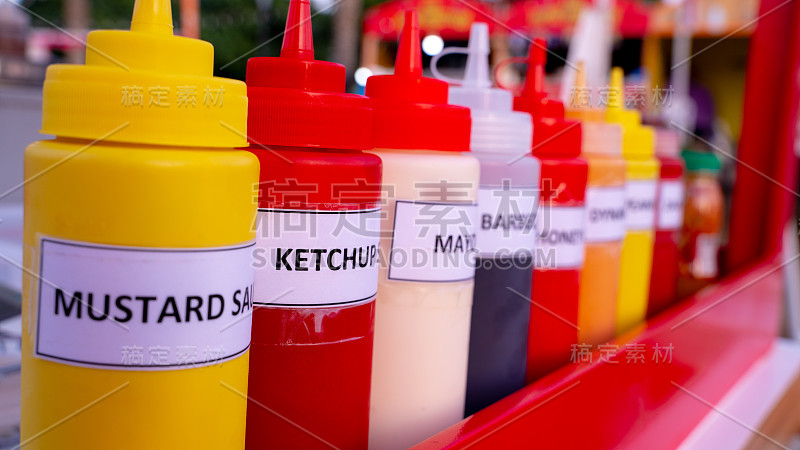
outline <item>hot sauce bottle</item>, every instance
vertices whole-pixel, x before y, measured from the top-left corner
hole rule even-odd
[[[527,376],[529,383],[569,362],[573,346],[578,344],[578,316],[580,276],[584,262],[585,242],[585,199],[589,165],[581,157],[581,122],[565,120],[565,109],[563,103],[547,98],[544,89],[544,66],[546,59],[546,41],[537,38],[531,45],[528,74],[524,90],[514,101],[514,109],[530,113],[533,118],[533,137],[532,152],[541,162],[540,202],[536,219],[538,238],[531,299],[535,303],[531,309]]]
[[[679,247],[680,256],[678,293],[682,297],[691,295],[709,284],[719,275],[718,254],[721,243],[725,216],[724,196],[719,178],[721,163],[718,157],[711,152],[685,149],[680,153],[686,164],[686,200],[684,210],[684,219]]]

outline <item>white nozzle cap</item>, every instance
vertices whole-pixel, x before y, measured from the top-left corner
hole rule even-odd
[[[484,88],[491,88],[490,70],[488,60],[490,53],[490,44],[487,24],[478,22],[471,26],[467,50],[467,59],[464,77],[462,84],[463,87]]]
[[[532,118],[528,113],[513,111],[513,97],[511,92],[492,86],[489,64],[490,47],[488,25],[477,21],[471,27],[468,48],[446,48],[431,61],[431,69],[436,77],[450,82],[448,103],[470,108],[472,121],[471,134],[471,151],[481,153],[524,153],[530,150],[532,143]],[[452,80],[439,73],[436,66],[442,56],[454,53],[467,53],[467,59],[465,72],[463,80]]]

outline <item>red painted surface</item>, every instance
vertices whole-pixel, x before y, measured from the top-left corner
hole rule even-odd
[[[777,252],[781,247],[783,226],[793,213],[797,194],[797,159],[793,151],[797,134],[798,105],[800,105],[800,91],[798,87],[798,69],[800,65],[800,35],[796,32],[800,26],[800,1],[762,0],[759,13],[760,19],[750,41],[743,108],[743,128],[737,155],[738,160],[744,163],[736,165],[736,183],[734,187],[730,218],[730,242],[725,254],[724,267],[730,270],[740,269],[761,255]]]
[[[703,291],[694,297],[681,302],[660,316],[615,342],[620,351],[609,362],[599,361],[601,353],[593,353],[591,365],[571,363],[537,382],[481,411],[418,445],[418,449],[459,448],[517,448],[524,443],[535,443],[538,448],[629,448],[668,449],[677,446],[709,410],[707,406],[679,388],[683,388],[711,403],[718,401],[752,363],[769,348],[777,330],[782,286],[778,260],[771,259]],[[663,350],[672,346],[672,361],[653,360],[656,344]],[[639,348],[626,346],[643,345],[644,362],[638,360]]]
[[[653,261],[650,290],[647,313],[648,318],[654,317],[676,301],[678,295],[677,291],[679,270],[678,269],[679,258],[678,245],[678,230],[668,230],[656,229],[654,242]],[[683,174],[683,164],[678,158],[664,157],[658,157],[660,164],[660,180],[680,180]]]

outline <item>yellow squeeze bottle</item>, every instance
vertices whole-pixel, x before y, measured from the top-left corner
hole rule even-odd
[[[136,0],[130,31],[94,31],[88,35],[86,65],[50,65],[44,86],[42,133],[56,135],[55,139],[32,143],[25,151],[25,198],[21,442],[23,448],[165,448],[243,448],[244,442],[252,282],[251,247],[254,236],[251,226],[257,210],[251,195],[258,180],[258,161],[251,153],[233,148],[246,146],[246,88],[243,82],[213,77],[213,46],[203,41],[173,36],[170,0]]]
[[[654,155],[654,133],[651,127],[641,125],[640,113],[624,108],[623,72],[621,68],[613,68],[611,74],[608,106],[606,112],[606,121],[620,124],[623,128],[623,156],[626,161],[626,180],[625,187],[626,209],[626,230],[622,251],[616,313],[616,334],[621,334],[644,322],[647,308],[653,254],[656,185],[659,174],[659,164]]]

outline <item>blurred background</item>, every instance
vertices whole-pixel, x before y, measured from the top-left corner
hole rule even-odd
[[[620,66],[626,71],[626,106],[640,109],[648,123],[663,126],[675,122],[683,128],[681,145],[735,155],[741,132],[745,73],[750,36],[758,19],[759,0],[311,0],[316,58],[345,64],[349,92],[362,93],[369,75],[391,73],[405,9],[415,8],[419,11],[424,66],[445,47],[466,45],[470,24],[478,20],[490,24],[492,65],[512,57],[525,57],[532,37],[546,37],[550,51],[547,61],[546,89],[566,102],[575,74],[565,63],[611,51],[604,61],[593,61],[590,67]],[[134,0],[0,0],[0,156],[0,206],[5,221],[0,233],[0,248],[21,229],[21,213],[22,151],[28,143],[40,138],[41,90],[48,63],[83,63],[86,34],[93,29],[129,29]],[[289,0],[172,0],[175,33],[210,41],[215,47],[215,75],[244,80],[247,58],[279,55]],[[505,64],[496,73],[497,82],[513,90],[518,88],[523,78],[525,64]],[[465,55],[455,54],[441,58],[438,67],[443,74],[457,78],[463,73]],[[10,264],[0,264],[0,279],[4,285],[19,285],[19,269]],[[725,157],[721,181],[725,193],[730,193],[733,173],[731,159]],[[599,90],[607,83],[605,74],[587,73],[587,82]],[[16,258],[21,250],[16,243],[7,249]],[[609,41],[594,46],[592,33]],[[597,26],[613,28],[597,30]]]
[[[733,151],[740,135],[746,59],[749,39],[757,19],[758,0],[404,0],[311,0],[316,58],[338,62],[347,67],[349,91],[361,93],[369,75],[391,72],[405,9],[417,8],[423,35],[423,62],[426,68],[431,58],[447,46],[465,46],[472,21],[489,22],[492,39],[492,63],[526,55],[531,37],[546,37],[551,52],[547,62],[548,90],[565,97],[561,80],[574,80],[563,73],[569,46],[583,13],[590,7],[607,9],[612,15],[612,54],[607,64],[624,67],[627,85],[640,86],[649,97],[659,96],[660,105],[651,100],[637,106],[652,123],[669,116],[716,146]],[[90,0],[0,0],[0,133],[7,137],[2,145],[21,149],[34,138],[39,124],[40,92],[47,64],[63,62],[83,63],[85,35],[92,29],[129,29],[133,0],[94,1]],[[215,46],[215,75],[244,80],[247,58],[279,55],[289,0],[172,0],[176,33],[209,41]],[[12,152],[15,156],[4,161],[0,179],[0,190],[21,181],[21,152]],[[513,89],[521,81],[524,65],[510,64],[497,71],[498,82]],[[464,64],[464,55],[452,55],[442,58],[439,67],[443,74],[458,77]],[[695,53],[690,62],[675,65]],[[9,196],[21,199],[21,190]],[[671,116],[665,107],[674,107]]]

